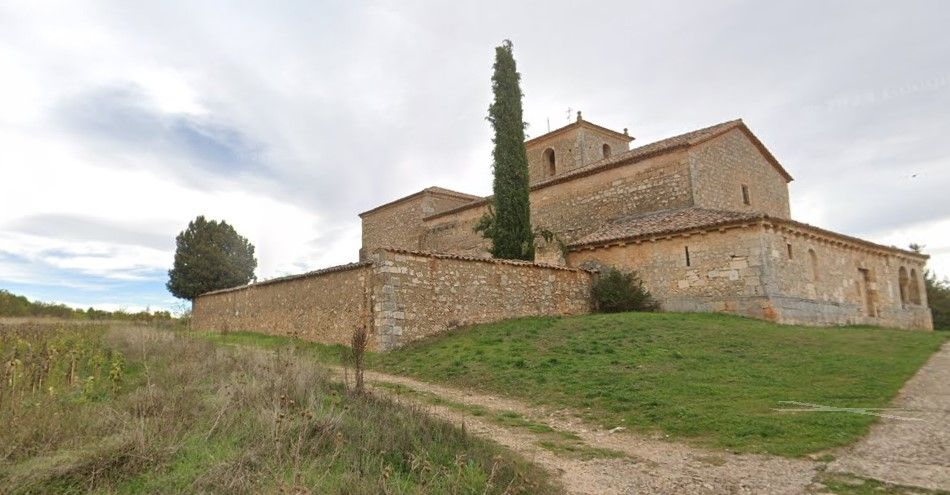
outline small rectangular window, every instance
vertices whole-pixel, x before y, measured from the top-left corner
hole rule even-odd
[[[793,250],[792,245],[791,243],[787,243],[787,249],[788,259],[793,259]]]
[[[684,249],[685,253],[685,262],[687,267],[691,266],[691,263],[689,249],[686,245]]]
[[[741,190],[743,203],[746,205],[751,205],[751,201],[748,186],[744,184],[742,185],[741,186]]]

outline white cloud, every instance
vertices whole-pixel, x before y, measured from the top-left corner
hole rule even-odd
[[[103,302],[134,305],[139,298],[167,299],[160,273],[171,264],[173,236],[198,214],[229,221],[257,247],[260,277],[265,278],[354,260],[360,243],[357,212],[433,184],[485,195],[490,188],[490,133],[485,118],[494,45],[511,37],[522,76],[530,135],[564,124],[566,108],[580,109],[588,119],[615,128],[629,127],[638,144],[741,116],[793,174],[793,214],[801,220],[889,244],[923,243],[935,250],[932,267],[950,275],[947,229],[950,143],[944,138],[950,101],[944,58],[946,10],[939,1],[900,5],[882,1],[866,2],[860,7],[812,2],[785,5],[746,1],[677,3],[611,2],[578,6],[573,2],[547,2],[543,5],[481,2],[303,3],[283,6],[170,2],[131,4],[0,4],[0,253],[0,282],[106,287],[118,279],[151,278],[151,290]]]

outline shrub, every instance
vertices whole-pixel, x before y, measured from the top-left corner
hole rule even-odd
[[[633,272],[623,272],[614,268],[610,268],[604,272],[595,280],[592,290],[592,296],[596,311],[608,313],[630,311],[655,311],[659,309],[659,305],[644,286],[639,277]]]

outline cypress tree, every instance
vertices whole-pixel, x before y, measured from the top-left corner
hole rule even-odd
[[[512,43],[506,39],[501,46],[496,47],[496,56],[492,81],[494,100],[490,106],[488,119],[491,123],[494,131],[493,168],[493,213],[490,219],[483,220],[483,232],[492,242],[491,254],[497,258],[534,261],[534,238],[530,222],[529,181],[528,167],[524,143],[525,139],[520,78],[513,55]]]

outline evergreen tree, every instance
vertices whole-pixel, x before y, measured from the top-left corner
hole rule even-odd
[[[253,278],[257,262],[254,256],[254,246],[248,240],[237,233],[233,227],[223,221],[209,221],[199,215],[194,221],[190,222],[187,229],[179,234],[176,239],[177,246],[173,267],[168,273],[170,278],[165,287],[176,297],[191,300],[199,295],[210,291],[238,286],[246,284]]]
[[[930,270],[926,270],[923,275],[928,305],[931,310],[934,329],[939,330],[950,330],[950,280],[946,279],[940,280],[935,273]],[[911,243],[908,248],[917,253],[922,253],[924,246],[918,243]]]
[[[534,260],[534,238],[530,221],[529,186],[528,166],[524,144],[525,139],[520,78],[513,55],[512,43],[506,39],[501,46],[496,47],[496,56],[492,81],[494,100],[489,109],[488,119],[494,128],[493,171],[494,175],[493,190],[493,208],[480,224],[479,230],[492,241],[491,253],[495,258]]]
[[[928,304],[931,309],[934,329],[939,330],[950,330],[950,283],[947,279],[939,280],[935,274],[928,269],[924,274],[924,278]]]

